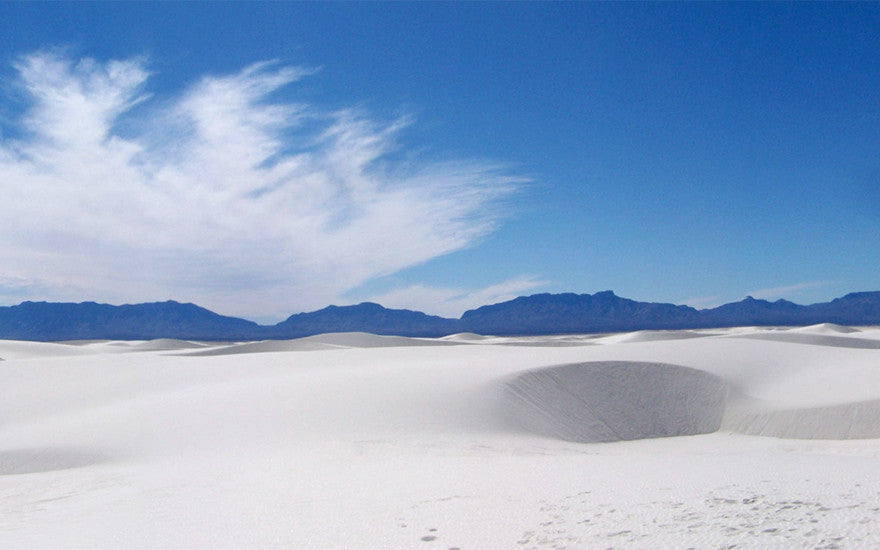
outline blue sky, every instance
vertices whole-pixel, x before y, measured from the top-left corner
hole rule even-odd
[[[880,4],[762,3],[328,3],[0,3],[0,185],[6,198],[0,208],[0,303],[41,300],[132,302],[172,299],[195,302],[219,312],[269,321],[303,310],[367,300],[455,317],[468,308],[529,293],[614,291],[630,298],[706,307],[751,296],[811,303],[854,291],[880,289],[880,45]]]

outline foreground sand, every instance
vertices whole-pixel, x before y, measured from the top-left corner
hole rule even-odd
[[[880,547],[880,329],[824,325],[794,329],[738,329],[533,338],[489,338],[465,334],[432,341],[353,334],[328,335],[286,342],[215,345],[173,341],[48,344],[0,341],[0,548],[96,548],[581,548],[734,547],[833,548]]]

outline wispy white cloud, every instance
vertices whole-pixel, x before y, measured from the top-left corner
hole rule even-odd
[[[15,139],[0,137],[0,251],[6,272],[16,274],[19,289],[39,279],[40,298],[133,301],[171,298],[192,300],[229,314],[281,315],[326,304],[364,282],[469,246],[494,229],[503,214],[498,201],[524,183],[498,165],[472,161],[430,162],[388,160],[389,153],[399,151],[401,131],[411,122],[405,119],[381,123],[352,108],[320,113],[313,106],[277,98],[311,71],[270,62],[255,64],[229,76],[207,76],[174,97],[152,97],[148,88],[150,73],[145,59],[101,62],[89,59],[72,60],[62,52],[43,52],[23,56],[16,61],[17,83],[30,103],[16,123]]]
[[[413,285],[370,297],[370,301],[377,302],[387,307],[416,309],[431,314],[458,319],[464,311],[485,305],[497,303],[509,300],[547,284],[548,283],[535,276],[521,276],[482,289],[470,290],[420,285]]]
[[[747,294],[757,299],[763,299],[767,300],[783,298],[802,291],[818,288],[832,284],[827,281],[811,281],[809,282],[803,282],[791,285],[778,287],[761,289],[750,292]]]

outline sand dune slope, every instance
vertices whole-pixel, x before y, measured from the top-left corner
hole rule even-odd
[[[809,330],[748,328],[699,333],[699,338],[646,333],[604,337],[402,339],[359,334],[328,335],[295,341],[218,344],[168,342],[55,344],[0,341],[0,548],[468,548],[861,547],[880,547],[880,349],[863,344],[880,331],[814,327]]]
[[[670,340],[697,338],[709,336],[709,333],[702,333],[694,331],[680,330],[648,331],[647,330],[629,333],[615,334],[598,340],[603,343],[615,343],[644,342]]]
[[[596,362],[537,369],[516,375],[507,385],[510,396],[506,413],[510,420],[533,432],[570,441],[589,443],[701,434],[715,432],[720,428],[725,409],[727,386],[720,378],[703,371],[672,365],[632,362]]]
[[[880,399],[809,408],[777,410],[762,412],[729,412],[723,428],[746,434],[799,439],[863,439],[880,438]]]
[[[826,334],[836,335],[845,334],[851,334],[861,332],[857,329],[852,327],[843,326],[832,323],[822,323],[820,324],[794,328],[788,331],[791,333]]]
[[[819,346],[831,346],[861,349],[872,349],[876,350],[880,349],[880,340],[868,338],[861,338],[850,336],[845,336],[838,334],[833,335],[826,333],[806,333],[800,332],[789,331],[785,332],[771,332],[742,335],[736,337],[794,343]]]
[[[796,439],[863,439],[880,438],[880,399],[876,399],[793,409],[741,395],[728,399],[732,386],[722,378],[701,370],[669,364],[609,361],[540,368],[520,373],[505,383],[506,396],[502,414],[511,424],[535,434],[583,443],[607,442],[711,433],[723,429],[745,434]]]
[[[378,335],[356,332],[324,334],[290,340],[271,340],[214,346],[209,349],[187,354],[197,356],[208,356],[257,353],[298,351],[309,351],[352,348],[380,348],[457,345],[456,340],[416,338]]]

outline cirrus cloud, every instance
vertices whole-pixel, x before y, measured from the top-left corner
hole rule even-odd
[[[355,108],[323,112],[310,105],[288,99],[291,87],[313,71],[269,61],[252,65],[233,75],[206,76],[172,96],[157,97],[148,90],[150,71],[144,59],[106,61],[72,59],[63,52],[43,51],[20,57],[14,65],[15,82],[29,103],[14,123],[14,139],[0,136],[0,252],[4,260],[4,276],[27,288],[32,280],[45,299],[93,299],[112,302],[175,299],[193,301],[225,313],[241,315],[279,315],[325,305],[369,279],[383,276],[472,245],[495,228],[503,213],[500,201],[524,183],[497,164],[472,161],[392,161],[388,154],[400,151],[401,131],[411,122],[405,118],[381,124]]]

